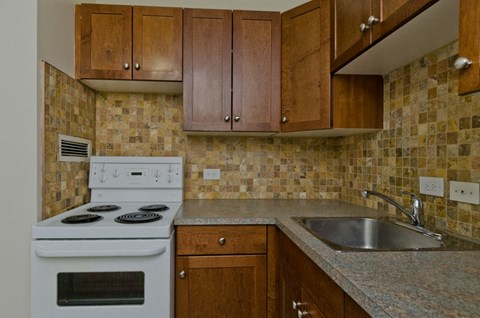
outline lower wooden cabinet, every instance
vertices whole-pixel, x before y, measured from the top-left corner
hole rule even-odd
[[[182,226],[177,228],[176,286],[176,318],[225,318],[265,318],[267,314],[267,226]]]

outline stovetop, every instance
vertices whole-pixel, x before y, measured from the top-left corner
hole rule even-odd
[[[181,205],[181,202],[113,202],[105,203],[101,203],[90,203],[61,214],[36,224],[32,227],[32,237],[35,239],[106,239],[149,238],[169,238],[173,230],[173,220]],[[118,217],[132,213],[152,213],[161,217],[153,221],[145,223],[120,223],[114,220]],[[104,217],[97,221],[78,224],[66,224],[61,221],[69,217],[76,217],[88,214],[92,214]],[[118,205],[120,209],[107,212],[92,212],[87,210],[98,205]],[[139,208],[143,206],[157,205],[160,204],[167,206],[169,210],[155,212],[151,211],[145,212],[140,211]]]

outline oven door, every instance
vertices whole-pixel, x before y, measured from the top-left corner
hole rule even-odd
[[[108,317],[123,318],[140,317],[144,318],[173,317],[173,239],[141,240],[38,240],[32,242],[31,255],[31,318],[55,318],[101,318]]]

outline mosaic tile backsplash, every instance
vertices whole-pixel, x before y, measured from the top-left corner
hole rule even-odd
[[[480,206],[456,202],[448,200],[449,194],[449,181],[480,182],[480,96],[458,97],[458,73],[453,66],[458,50],[458,42],[454,42],[388,74],[384,79],[384,130],[375,133],[338,139],[339,154],[341,159],[341,199],[355,203],[366,205],[388,211],[392,214],[399,214],[393,207],[375,198],[365,200],[360,197],[359,189],[373,189],[391,196],[406,206],[410,205],[409,198],[401,194],[401,189],[419,193],[419,176],[442,177],[445,181],[445,198],[421,195],[424,202],[427,225],[433,226],[480,240]]]
[[[401,188],[418,193],[418,176],[444,177],[445,181],[445,198],[423,196],[427,224],[480,240],[480,206],[448,201],[448,180],[480,182],[480,96],[459,97],[457,93],[458,77],[453,65],[458,51],[458,43],[454,42],[384,76],[384,130],[369,134],[338,138],[295,138],[225,137],[187,136],[182,129],[182,97],[177,95],[150,94],[88,93],[83,107],[91,107],[89,101],[96,102],[95,121],[95,154],[100,155],[127,156],[181,156],[185,158],[185,199],[258,199],[271,198],[314,199],[323,198],[343,200],[380,209],[398,215],[393,207],[376,198],[364,199],[360,196],[361,189],[373,189],[391,196],[405,205],[409,206],[409,198],[401,194]],[[203,180],[202,171],[206,168],[221,168],[221,180]],[[87,196],[85,188],[68,181],[63,188],[78,192],[83,197]],[[51,195],[63,197],[55,190]]]
[[[44,63],[44,117],[43,166],[43,187],[42,218],[44,219],[86,203],[90,201],[88,186],[88,163],[76,162],[60,162],[58,156],[59,147],[58,134],[68,135],[88,139],[94,144],[95,136],[95,117],[96,93],[72,78],[47,63]]]

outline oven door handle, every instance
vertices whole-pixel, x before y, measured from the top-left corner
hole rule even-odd
[[[38,257],[47,258],[55,258],[78,257],[135,257],[150,256],[154,256],[162,254],[166,251],[166,246],[149,249],[121,250],[63,250],[49,249],[37,247],[35,249],[35,253]]]

